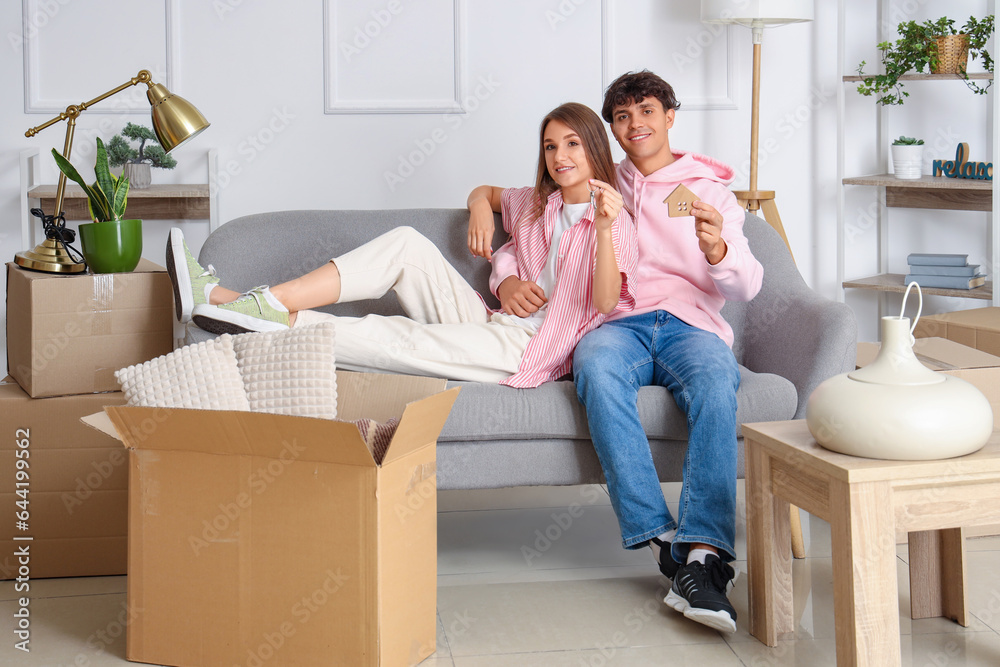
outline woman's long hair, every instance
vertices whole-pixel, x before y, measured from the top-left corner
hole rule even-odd
[[[535,218],[540,217],[545,208],[549,196],[559,188],[548,172],[545,156],[544,136],[548,124],[553,120],[557,120],[567,125],[579,136],[587,159],[595,178],[616,187],[616,175],[611,155],[609,140],[603,123],[598,115],[587,106],[579,103],[571,102],[559,106],[546,115],[540,124],[539,155],[535,191],[538,200]]]

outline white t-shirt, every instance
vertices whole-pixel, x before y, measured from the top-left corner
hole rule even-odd
[[[589,202],[575,204],[563,204],[561,215],[555,220],[548,256],[537,282],[542,289],[547,300],[551,298],[557,283],[557,269],[559,245],[561,237],[564,232],[582,219],[590,206]],[[547,302],[539,310],[524,318],[512,317],[528,328],[536,332],[541,326],[547,310]]]

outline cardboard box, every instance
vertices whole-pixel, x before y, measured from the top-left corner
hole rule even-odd
[[[174,316],[170,280],[164,268],[142,259],[133,273],[90,275],[58,275],[27,270],[7,263],[7,355],[9,372],[32,398],[114,391],[120,389],[113,372],[120,368],[149,360],[172,350]]]
[[[177,666],[253,664],[308,666],[392,667],[417,664],[436,650],[436,440],[459,390],[443,391],[443,379],[339,372],[338,377],[338,416],[343,420],[401,418],[382,464],[376,464],[353,423],[264,413],[113,407],[85,422],[118,432],[129,452],[129,549],[127,659],[134,661]]]
[[[80,424],[80,418],[104,407],[124,404],[121,392],[38,399],[32,399],[9,377],[0,384],[0,472],[0,514],[4,530],[0,534],[0,579],[17,579],[21,565],[15,553],[27,545],[29,552],[28,572],[31,579],[57,577],[125,574],[127,550],[128,465],[119,441]],[[27,509],[27,530],[19,530],[17,514]],[[17,476],[19,460],[24,474],[19,487]],[[14,536],[31,537],[31,541],[13,540]]]
[[[916,357],[928,368],[966,380],[977,387],[989,400],[994,412],[994,430],[1000,429],[1000,357],[955,342],[944,338],[934,337],[930,338],[916,338],[913,348]],[[874,360],[879,350],[879,343],[862,342],[858,344],[856,367],[861,368]]]
[[[948,339],[972,348],[994,355],[1000,356],[1000,307],[987,307],[920,317],[913,335],[918,338],[940,337]]]

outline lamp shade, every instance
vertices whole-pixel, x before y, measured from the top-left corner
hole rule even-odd
[[[748,27],[759,27],[776,26],[814,20],[813,0],[701,0],[701,18],[702,22],[739,24]]]
[[[191,139],[209,127],[210,123],[193,105],[183,98],[173,94],[162,84],[151,83],[146,93],[152,107],[151,112],[153,128],[160,144],[167,153]]]

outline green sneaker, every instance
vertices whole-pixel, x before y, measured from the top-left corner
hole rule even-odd
[[[166,262],[167,270],[173,286],[177,321],[185,323],[191,320],[194,307],[200,304],[208,303],[208,295],[220,281],[211,265],[206,269],[199,264],[190,251],[184,240],[182,231],[178,228],[171,228],[166,249]]]
[[[226,304],[212,305],[206,303],[195,306],[192,318],[196,325],[205,330],[217,334],[236,334],[248,332],[275,331],[289,328],[289,311],[274,296],[268,286],[261,286],[250,290],[234,301]]]

